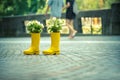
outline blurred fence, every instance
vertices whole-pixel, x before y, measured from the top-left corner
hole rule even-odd
[[[92,35],[94,28],[93,24],[97,23],[96,22],[95,18],[96,20],[97,18],[97,21],[101,23],[101,35],[120,35],[120,3],[114,3],[113,5],[112,3],[111,9],[96,10],[86,11],[80,11],[78,15],[76,17],[74,21],[74,24],[75,28],[79,31],[77,32],[82,34],[84,33],[84,29],[86,29],[85,25],[84,27],[83,24],[83,20],[89,20],[90,23],[91,21],[90,29],[91,27],[90,33],[91,31],[91,35]],[[47,16],[47,17],[43,15],[29,15],[25,16],[9,16],[0,18],[0,36],[25,36],[27,34],[25,30],[26,30],[25,27],[24,22],[27,20],[36,20],[34,19],[38,20],[45,25],[46,24],[46,20],[49,19],[50,15]],[[42,34],[47,33],[47,28],[45,27]],[[65,19],[65,14],[62,14],[62,18]],[[88,24],[87,22],[86,24]]]

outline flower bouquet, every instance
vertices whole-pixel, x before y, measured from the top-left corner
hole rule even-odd
[[[25,25],[29,33],[41,33],[44,27],[44,25],[38,21],[36,20],[30,20],[32,21],[27,21]]]
[[[51,18],[50,18],[47,23],[47,28],[48,26],[47,30],[48,28],[48,32],[60,32],[61,29],[62,31],[62,24],[63,24],[62,20],[58,19],[55,17]]]

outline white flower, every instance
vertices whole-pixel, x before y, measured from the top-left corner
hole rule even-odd
[[[45,25],[41,24],[42,28],[44,28],[44,26]]]
[[[28,21],[26,24],[27,30],[32,33],[37,33],[42,32],[42,30],[44,27],[44,25],[38,21],[36,20],[31,20],[33,21]]]
[[[52,20],[54,21],[58,18],[55,17],[53,17]]]

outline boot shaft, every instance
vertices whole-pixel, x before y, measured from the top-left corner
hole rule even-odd
[[[37,50],[39,49],[40,39],[40,33],[31,33],[31,47]]]
[[[32,42],[31,40],[32,44],[38,45],[36,44],[39,44],[40,40],[40,33],[31,33],[31,38]]]
[[[59,49],[60,41],[60,33],[59,32],[57,33],[51,33],[51,48],[58,49]]]

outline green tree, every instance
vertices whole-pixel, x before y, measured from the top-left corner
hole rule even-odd
[[[32,13],[36,13],[38,9],[43,9],[45,5],[46,0],[0,0],[0,15],[3,16],[19,15],[23,15]]]
[[[111,4],[113,3],[120,2],[120,0],[104,0],[104,7],[107,8],[111,8]]]
[[[120,0],[76,0],[79,10],[89,10],[102,9],[107,9],[111,8],[111,4],[116,2],[120,2]]]
[[[24,14],[28,11],[27,2],[26,0],[0,0],[0,13],[2,16],[11,15],[17,15]]]

